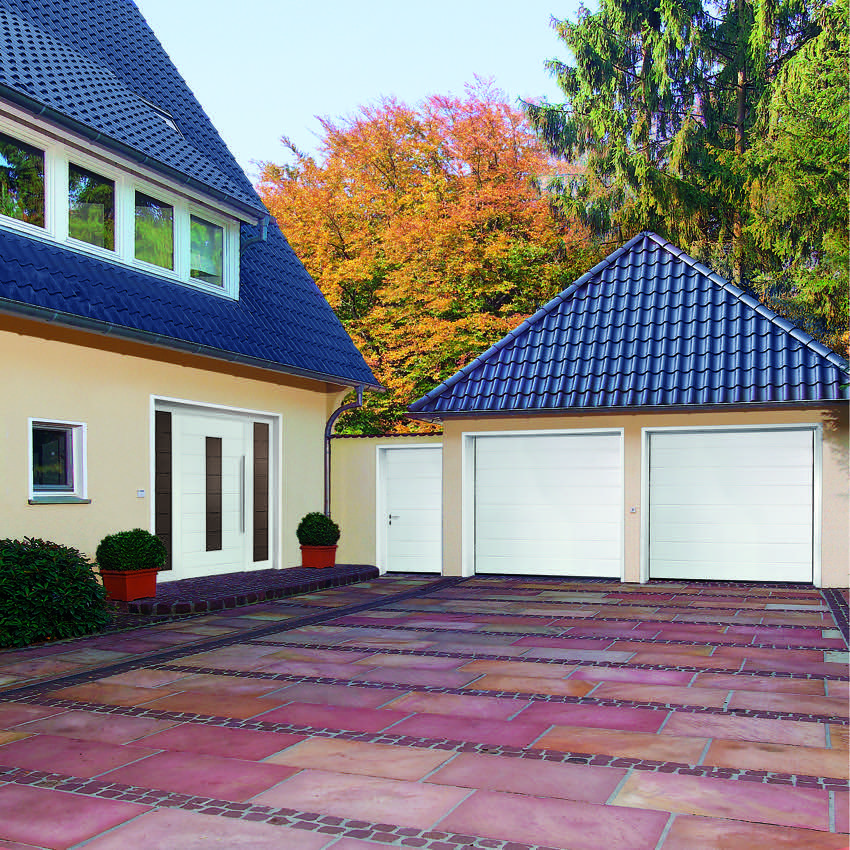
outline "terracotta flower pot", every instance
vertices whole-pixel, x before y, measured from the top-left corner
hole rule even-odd
[[[301,545],[302,561],[302,567],[311,568],[328,568],[335,566],[335,554],[337,549],[337,545],[327,546],[309,546]]]
[[[100,574],[109,599],[120,601],[131,601],[142,598],[156,597],[156,577],[158,570],[157,568],[143,570],[127,571],[115,571],[101,570]]]

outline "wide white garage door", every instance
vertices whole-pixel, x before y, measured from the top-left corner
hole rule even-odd
[[[620,433],[484,436],[475,438],[475,564],[477,572],[540,575],[620,577],[622,566],[623,486],[621,437]]]
[[[731,580],[812,582],[813,576],[813,501],[814,434],[813,430],[756,430],[689,432],[660,432],[649,435],[650,487],[649,545],[650,577]]]

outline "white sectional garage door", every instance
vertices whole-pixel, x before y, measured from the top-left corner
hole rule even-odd
[[[649,435],[650,484],[649,571],[652,578],[811,582],[813,578],[813,504],[814,430],[775,430],[756,430],[688,432],[657,432]]]
[[[623,492],[622,441],[620,433],[574,433],[566,434],[486,436],[475,437],[475,572],[538,575],[621,577],[622,562]]]

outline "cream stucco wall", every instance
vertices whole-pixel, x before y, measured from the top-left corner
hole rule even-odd
[[[641,450],[643,428],[820,424],[823,428],[822,463],[821,584],[826,587],[848,587],[848,559],[848,507],[848,407],[843,405],[821,409],[789,410],[748,409],[739,411],[663,413],[641,412],[632,414],[486,418],[445,420],[443,440],[443,574],[448,575],[471,574],[473,568],[471,482],[471,469],[464,469],[464,434],[513,431],[593,429],[622,429],[624,438],[624,519],[625,581],[641,581],[641,527],[643,511],[643,492]]]
[[[441,435],[418,435],[412,434],[398,437],[336,437],[331,440],[332,460],[331,514],[333,518],[340,526],[342,532],[337,553],[338,563],[377,564],[377,557],[378,451],[381,447],[430,444],[441,444]]]
[[[342,396],[340,387],[232,365],[36,323],[0,318],[0,362],[2,366],[2,400],[0,421],[0,537],[40,537],[71,545],[91,555],[104,534],[133,527],[152,528],[151,457],[152,396],[279,414],[282,418],[280,549],[277,566],[292,566],[301,562],[294,530],[304,512],[323,509],[323,434],[326,419]],[[87,467],[89,504],[28,505],[28,422],[29,418],[82,422],[87,426]],[[145,490],[144,498],[137,498],[137,490]]]

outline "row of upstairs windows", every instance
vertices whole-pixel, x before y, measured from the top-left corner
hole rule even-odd
[[[61,242],[67,247],[234,298],[238,297],[239,223],[123,172],[108,163],[98,161],[46,138],[40,147],[38,138],[23,139],[0,128],[0,225]]]

